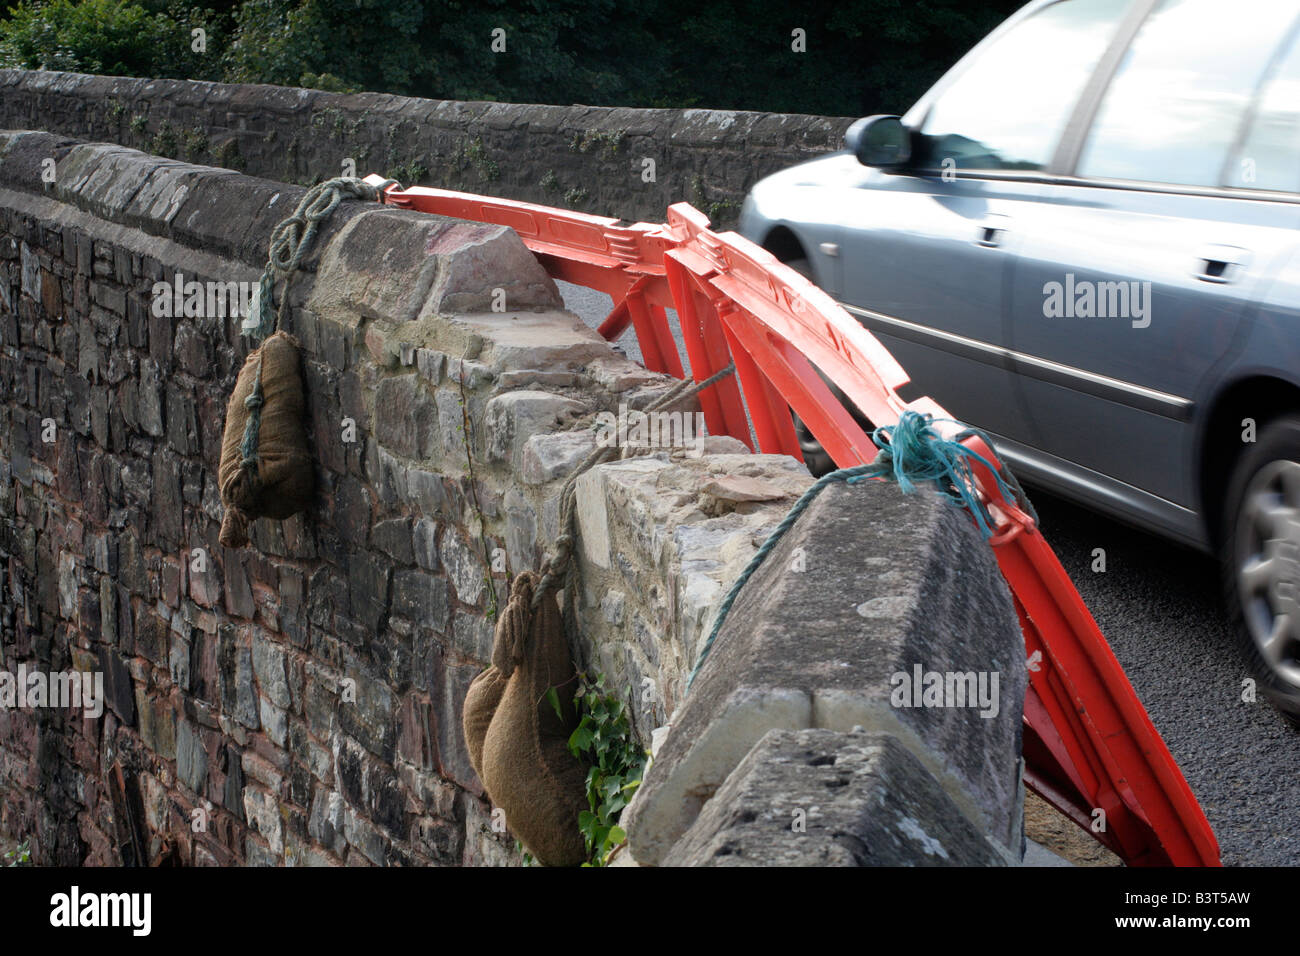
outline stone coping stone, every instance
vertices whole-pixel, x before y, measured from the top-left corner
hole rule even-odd
[[[1022,841],[1021,722],[1027,676],[1023,640],[1011,597],[993,556],[966,512],[930,490],[905,496],[892,482],[829,485],[809,506],[742,589],[694,685],[670,722],[671,726],[625,819],[633,852],[640,862],[658,866],[752,747],[770,730],[827,729],[846,732],[856,727],[893,736],[936,777],[964,814],[1018,858]],[[991,692],[996,678],[996,708],[973,706],[894,706],[917,674],[968,675]],[[969,684],[952,679],[951,704]]]
[[[861,731],[842,733],[821,729],[769,730],[734,771],[662,863],[668,866],[1001,866],[1009,863],[959,809],[921,762],[892,736]]]

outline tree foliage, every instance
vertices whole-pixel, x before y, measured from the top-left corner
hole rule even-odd
[[[180,2],[141,2],[137,0],[23,0],[0,21],[0,66],[73,71],[111,75],[208,79],[221,79],[222,72],[216,51],[222,43],[221,15],[213,10],[186,6]],[[208,54],[195,53],[192,47],[193,28],[205,28]]]
[[[218,0],[203,8],[185,6],[185,0],[21,0],[0,23],[0,64],[140,76],[185,77],[349,90],[370,90],[440,98],[543,103],[748,109],[842,115],[902,111],[956,59],[1021,2],[1016,0],[848,0],[809,11],[779,0],[372,0]],[[191,29],[207,30],[207,52],[191,51]],[[796,52],[797,31],[802,31],[804,52]]]

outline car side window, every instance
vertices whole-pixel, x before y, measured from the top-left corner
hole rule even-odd
[[[1210,187],[1221,185],[1221,175],[1250,103],[1281,40],[1297,16],[1296,4],[1274,0],[1234,0],[1227,11],[1223,0],[1165,0],[1143,24],[1104,95],[1078,164],[1078,176]]]
[[[1226,185],[1240,188],[1300,192],[1300,42],[1293,33],[1291,44],[1268,77],[1250,118],[1240,147],[1229,162],[1224,178]]]
[[[1040,170],[1048,163],[1072,110],[1130,4],[1130,0],[1061,0],[1034,13],[993,42],[941,93],[929,111],[922,128],[928,139],[927,166],[965,169]]]

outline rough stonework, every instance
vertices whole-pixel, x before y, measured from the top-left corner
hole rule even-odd
[[[771,730],[825,729],[846,732],[856,727],[897,740],[939,783],[970,823],[1018,860],[1022,841],[1020,746],[1022,705],[1027,681],[1023,645],[1009,591],[968,515],[931,491],[906,496],[894,484],[870,482],[857,485],[833,484],[820,493],[742,589],[633,802],[626,823],[632,851],[641,864],[661,864],[751,749]],[[942,699],[939,706],[899,706],[897,673],[911,681],[916,672],[976,675],[976,684],[961,683],[962,699]],[[976,701],[981,673],[991,706]]]
[[[749,753],[662,862],[668,866],[1002,866],[1008,861],[992,847],[981,829],[964,816],[926,768],[892,736],[858,731],[843,733],[819,729],[768,731]]]
[[[736,111],[648,109],[440,101],[373,93],[341,94],[278,87],[160,79],[153,80],[38,71],[0,70],[0,128],[36,129],[129,146],[288,182],[308,184],[337,175],[350,158],[360,176],[372,171],[396,177],[407,185],[418,183],[572,208],[608,216],[661,222],[669,203],[690,201],[724,228],[733,225],[748,187],[767,174],[840,147],[850,118]]]
[[[220,546],[217,475],[226,404],[249,347],[234,306],[257,283],[272,229],[293,210],[304,190],[224,169],[43,132],[0,132],[0,669],[102,675],[103,712],[75,705],[0,708],[0,830],[26,838],[39,865],[150,863],[162,858],[184,865],[506,865],[521,862],[471,766],[461,728],[462,703],[472,679],[488,664],[499,610],[512,576],[539,568],[559,534],[559,490],[597,443],[600,413],[647,408],[673,384],[630,362],[564,307],[553,281],[512,230],[349,200],[322,228],[289,289],[285,328],[300,344],[315,492],[309,509],[285,521],[256,519],[250,547]],[[795,862],[793,844],[760,848],[747,813],[763,793],[810,807],[803,862],[999,862],[1019,850],[1023,643],[987,547],[960,510],[882,485],[827,490],[745,590],[690,697],[686,683],[719,601],[812,478],[788,456],[754,455],[734,438],[698,436],[678,447],[627,455],[578,479],[577,597],[583,665],[625,696],[638,740],[671,730],[627,821],[640,863]],[[335,126],[316,116],[352,108],[371,135],[413,126],[437,136],[532,137],[557,152],[572,130],[570,113],[549,134],[516,111],[551,109],[0,71],[0,120],[34,110],[49,126],[100,130],[106,89],[132,111],[236,131],[252,157],[297,163],[266,131],[320,135],[322,158]],[[993,720],[968,711],[890,707],[890,672],[922,663],[927,669],[999,670],[1001,710]],[[706,153],[717,137],[687,115],[634,134],[633,114],[665,111],[606,111],[630,135]],[[764,143],[762,117],[716,156]],[[604,179],[593,202],[609,213],[623,192]],[[811,798],[847,774],[853,793]],[[817,750],[815,775],[796,765]]]
[[[174,838],[181,863],[421,864],[510,862],[515,842],[494,830],[460,735],[460,708],[469,683],[485,664],[510,574],[537,566],[556,536],[558,488],[594,442],[594,411],[653,402],[669,382],[630,363],[561,306],[553,284],[511,230],[348,201],[324,228],[292,287],[289,329],[302,344],[309,441],[317,470],[314,507],[287,522],[254,521],[251,547],[232,551],[218,545],[217,463],[226,401],[247,349],[238,315],[158,314],[155,283],[255,282],[271,228],[297,204],[302,188],[42,133],[0,133],[0,646],[4,667],[103,671],[107,707],[97,720],[74,710],[0,709],[0,788],[4,829],[29,836],[40,863],[121,863],[130,828],[142,833],[146,857]],[[629,507],[608,522],[619,545],[634,531],[645,538],[642,551],[621,551],[605,583],[581,608],[591,653],[615,686],[634,686],[638,730],[646,740],[679,698],[687,657],[678,635],[697,633],[710,595],[718,594],[809,479],[790,459],[743,455],[734,439],[706,439],[726,456],[686,457],[690,448],[611,464],[605,495]],[[769,475],[777,497],[730,510],[699,487],[705,473],[723,482],[731,472]],[[133,792],[113,813],[112,765],[121,764]],[[651,484],[628,480],[626,471],[659,470]],[[496,288],[505,289],[505,313],[488,312]],[[713,538],[733,540],[726,557],[709,553]]]

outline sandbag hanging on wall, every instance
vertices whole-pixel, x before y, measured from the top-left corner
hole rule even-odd
[[[282,520],[309,507],[313,489],[314,473],[303,426],[304,396],[297,340],[280,330],[267,337],[247,358],[239,374],[227,408],[218,478],[224,513],[219,542],[228,547],[240,547],[248,542],[248,523],[259,516]]]
[[[566,743],[576,724],[574,701],[576,674],[554,592],[545,594],[538,608],[532,609],[532,599],[538,576],[524,571],[513,580],[509,601],[497,624],[491,666],[472,681],[462,712],[462,723],[471,762],[494,806],[504,811],[506,825],[539,862],[548,866],[573,866],[586,861],[585,842],[578,825],[579,812],[588,808],[586,796],[587,767],[570,753]],[[563,717],[557,714],[546,692],[555,687]]]

